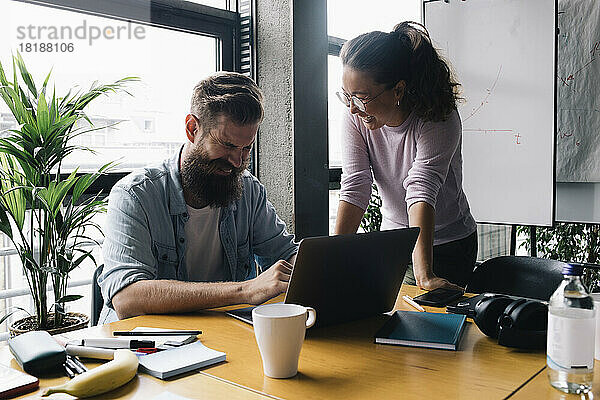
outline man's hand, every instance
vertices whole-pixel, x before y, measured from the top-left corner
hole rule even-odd
[[[250,304],[260,304],[286,291],[292,270],[293,265],[284,260],[279,260],[264,272],[255,278],[247,282],[247,293],[248,298],[247,302]]]
[[[432,290],[438,288],[444,288],[456,290],[460,290],[464,292],[465,289],[455,284],[454,284],[443,278],[433,275],[425,277],[420,277],[415,274],[415,278],[417,286],[422,289],[428,290]]]

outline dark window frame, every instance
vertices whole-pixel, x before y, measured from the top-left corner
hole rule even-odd
[[[341,181],[342,167],[329,167],[329,190],[339,190],[341,186]],[[341,49],[342,45],[348,40],[332,36],[328,36],[328,55],[335,56],[339,56]]]
[[[217,47],[217,61],[216,70],[231,71],[240,71],[240,18],[237,12],[215,8],[181,0],[80,0],[13,0],[19,2],[64,10],[124,21],[129,21],[150,26],[212,37],[216,39]],[[86,190],[86,194],[93,195],[100,193],[107,195],[116,182],[130,173],[130,171],[108,172],[101,176]],[[229,0],[229,7],[233,7],[236,0]]]

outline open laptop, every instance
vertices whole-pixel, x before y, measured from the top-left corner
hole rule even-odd
[[[317,327],[364,318],[389,311],[393,308],[418,236],[419,228],[405,228],[393,230],[345,235],[306,238],[301,241],[284,302],[313,307],[317,312]],[[251,324],[251,311],[254,307],[229,311],[228,314]]]

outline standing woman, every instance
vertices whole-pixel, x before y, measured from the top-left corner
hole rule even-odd
[[[342,161],[343,168],[340,199],[335,230],[337,234],[356,233],[370,198],[373,178],[382,199],[382,230],[412,226],[421,229],[404,282],[414,284],[429,290],[441,287],[462,289],[468,282],[474,267],[477,253],[476,224],[471,214],[467,200],[462,188],[461,121],[456,108],[458,83],[453,80],[449,67],[440,57],[433,47],[427,31],[422,25],[414,22],[399,23],[390,34],[378,31],[363,34],[345,43],[340,54],[343,65],[342,90],[336,94],[349,109],[343,120]]]

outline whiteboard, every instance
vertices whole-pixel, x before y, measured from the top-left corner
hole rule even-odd
[[[556,11],[555,0],[451,0],[424,3],[424,22],[431,35],[434,45],[451,64],[458,80],[462,85],[462,95],[466,100],[458,107],[464,125],[462,141],[464,188],[476,222],[550,226],[554,223],[555,142]]]

